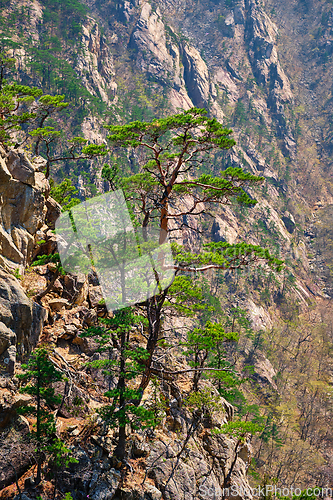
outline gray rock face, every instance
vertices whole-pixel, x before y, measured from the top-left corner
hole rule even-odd
[[[131,37],[131,46],[137,50],[137,65],[141,70],[146,72],[157,81],[168,86],[172,84],[173,89],[170,96],[171,102],[174,106],[186,109],[194,105],[200,107],[207,107],[210,93],[210,81],[207,66],[197,50],[187,43],[183,44],[179,43],[175,34],[168,34],[159,8],[155,12],[149,3],[143,2],[139,19],[136,24]]]
[[[244,12],[242,8],[238,6],[234,9],[233,15],[234,13],[234,20],[235,24],[238,24],[243,25],[244,23]]]
[[[181,460],[179,460],[177,465],[177,459],[173,458],[166,458],[168,453],[172,456],[177,455],[171,447],[167,450],[162,443],[156,443],[156,445],[150,459],[150,464],[156,463],[152,469],[152,475],[157,484],[158,488],[162,489],[165,500],[195,500],[197,490],[195,473],[193,468]],[[162,455],[160,459],[158,459],[159,455]]]
[[[22,429],[20,425],[16,426],[8,433],[0,434],[0,491],[15,482],[15,472],[19,478],[35,463],[34,458],[34,452],[35,446],[22,438],[26,433],[26,429]],[[8,422],[9,418],[12,418],[15,414],[15,409],[22,404],[21,398],[27,399],[27,395],[11,396],[6,391],[6,402],[3,401],[3,398],[0,394],[0,428],[4,427]],[[6,415],[6,422],[1,418]]]
[[[94,308],[101,304],[104,299],[104,298],[101,287],[99,286],[97,286],[89,285],[89,300],[92,308]]]
[[[285,154],[293,158],[295,154],[296,144],[290,127],[287,123],[284,111],[284,104],[292,102],[293,98],[288,79],[280,65],[277,54],[276,46],[276,28],[260,6],[253,0],[246,0],[245,3],[247,16],[245,24],[246,32],[246,37],[249,49],[248,53],[253,73],[259,83],[268,89],[268,96],[267,103],[272,113],[277,129],[278,134],[283,141],[283,149]]]
[[[59,218],[61,211],[61,207],[53,198],[49,197],[46,201],[46,209],[47,207],[46,220],[47,224],[53,229],[54,229],[56,220]]]
[[[293,216],[289,212],[285,212],[284,217],[283,215],[282,220],[288,231],[291,235],[293,233],[296,227],[296,224]]]
[[[162,498],[162,493],[155,487],[151,485],[147,485],[146,487],[146,491],[143,498],[145,500],[161,500]]]
[[[10,373],[13,373],[16,357],[16,353],[22,354],[30,352],[37,342],[43,326],[46,315],[46,310],[28,298],[18,281],[11,275],[0,269],[0,361],[1,365],[5,366]]]
[[[26,395],[20,394],[15,395],[15,394],[7,390],[0,394],[0,429],[6,427],[11,420],[16,414],[16,409],[24,405],[29,404],[31,397]],[[1,387],[3,389],[3,383]]]
[[[78,53],[77,69],[84,84],[91,94],[96,96],[99,95],[104,102],[109,103],[114,99],[117,88],[117,84],[113,81],[114,71],[112,55],[104,37],[100,31],[99,24],[92,17],[87,16],[85,22],[82,27],[82,52]]]
[[[16,336],[14,332],[8,328],[6,326],[4,323],[0,322],[0,355],[11,345],[15,345],[16,341]]]
[[[120,483],[121,478],[121,474],[114,469],[112,469],[96,479],[96,483],[95,485],[94,474],[89,491],[89,498],[93,500],[112,500],[117,489]]]
[[[206,107],[208,103],[210,87],[208,71],[207,66],[196,49],[186,44],[183,49],[184,76],[189,95],[196,107]]]
[[[42,329],[46,311],[28,298],[17,280],[6,271],[12,271],[18,268],[22,274],[25,267],[31,260],[36,239],[36,233],[44,224],[46,212],[45,198],[49,191],[49,185],[42,171],[45,166],[45,160],[39,157],[31,161],[23,150],[12,150],[7,154],[1,147],[0,152],[0,364],[6,367],[8,373],[13,373],[17,354],[29,353],[36,344]]]
[[[234,458],[233,450],[235,446],[233,440],[223,435],[214,435],[209,431],[205,431],[202,437],[202,447],[198,440],[190,440],[186,449],[180,458],[176,458],[181,446],[179,442],[155,442],[147,462],[150,477],[154,478],[158,491],[162,491],[164,500],[203,500],[207,498],[212,498],[219,500],[223,498],[223,479],[228,473]],[[251,451],[249,447],[245,447],[241,451],[242,458],[239,456],[231,476],[231,484],[249,490],[249,486],[246,479],[246,469],[250,459]],[[214,471],[211,467],[212,459],[214,459]]]
[[[35,170],[33,166],[29,160],[21,153],[14,150],[11,150],[8,155],[7,165],[10,172],[13,178],[31,186],[33,186],[35,182]]]
[[[173,66],[174,61],[172,56],[167,49],[166,44],[166,38],[165,27],[161,19],[159,11],[153,12],[150,3],[144,3],[141,12],[139,19],[132,34],[131,43],[138,51],[137,64],[142,70],[146,71],[152,76],[163,83],[167,83],[174,71]],[[174,51],[179,51],[176,47]]]
[[[92,479],[93,471],[93,465],[87,453],[79,446],[71,446],[70,448],[73,456],[78,462],[69,465],[69,470],[64,472],[59,479],[59,486],[66,491],[74,491],[80,494],[79,498],[87,498],[88,490]]]

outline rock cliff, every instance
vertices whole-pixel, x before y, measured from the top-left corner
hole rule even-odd
[[[37,158],[32,162],[21,150],[11,150],[8,155],[4,151],[0,151],[1,156],[0,173],[1,178],[0,191],[1,202],[0,207],[0,259],[1,265],[9,270],[17,269],[23,273],[26,266],[30,264],[38,230],[44,225],[46,213],[45,200],[49,192],[49,185],[42,172],[46,163],[41,157]]]
[[[47,211],[45,200],[49,192],[49,185],[42,171],[45,166],[45,161],[41,158],[36,158],[32,162],[23,151],[12,149],[7,155],[4,150],[0,151],[1,156],[0,163],[0,266],[0,295],[1,299],[0,308],[0,364],[13,374],[17,352],[21,355],[28,354],[37,343],[42,330],[45,313],[44,309],[27,297],[17,277],[24,273],[26,267],[30,264],[38,237],[37,233],[44,224]],[[11,274],[16,270],[16,278]]]

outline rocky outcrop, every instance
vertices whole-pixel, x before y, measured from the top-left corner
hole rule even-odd
[[[249,57],[252,64],[254,75],[263,86],[278,84],[280,88],[279,93],[281,98],[286,102],[292,100],[292,95],[289,82],[280,65],[278,59],[276,44],[277,28],[255,0],[246,0],[245,6],[246,8],[246,37],[249,44]]]
[[[146,73],[155,80],[170,88],[170,101],[174,108],[188,109],[194,105],[200,107],[208,107],[211,87],[208,69],[206,64],[196,48],[187,43],[181,43],[172,28],[164,24],[159,7],[154,11],[149,3],[144,2],[141,11],[140,16],[132,32],[130,44],[136,51],[136,63],[140,70]]]
[[[112,55],[106,41],[105,37],[101,34],[99,26],[95,19],[87,16],[86,20],[82,27],[82,33],[83,51],[78,54],[78,59],[76,69],[85,87],[92,95],[99,96],[106,103],[112,102],[117,92],[117,85],[113,79],[114,73],[113,60]]]
[[[237,239],[239,232],[239,228],[236,219],[229,208],[225,207],[224,210],[221,210],[219,215],[216,216],[213,223],[211,231],[211,235],[212,241],[217,242],[227,242],[231,244],[235,243]]]
[[[33,443],[24,441],[24,436],[28,433],[25,427],[21,425],[22,420],[27,420],[23,417],[19,417],[16,422],[15,428],[12,429],[10,434],[0,440],[1,451],[0,452],[0,491],[2,492],[5,487],[10,485],[15,482],[16,478],[20,478],[31,466],[35,464],[35,447]],[[22,500],[29,497],[22,496]]]
[[[42,329],[46,313],[44,309],[27,297],[24,290],[18,280],[10,273],[16,270],[17,276],[24,273],[25,268],[30,262],[33,256],[34,247],[38,237],[36,233],[43,226],[47,210],[45,200],[49,190],[49,185],[42,171],[45,166],[45,162],[40,156],[31,161],[23,151],[12,149],[7,155],[4,149],[0,151],[0,293],[0,363],[9,373],[13,373],[17,354],[21,356],[29,353],[36,344]]]
[[[283,165],[279,166],[281,142],[285,154],[291,157],[295,152],[295,144],[288,122],[288,108],[293,99],[288,80],[278,59],[276,28],[264,11],[264,6],[252,0],[240,1],[235,8],[226,7],[230,2],[207,1],[162,0],[149,3],[143,0],[106,3],[111,15],[99,20],[100,25],[91,17],[86,17],[82,30],[82,51],[78,51],[73,67],[87,90],[108,105],[117,101],[117,81],[126,94],[130,90],[125,86],[138,70],[148,77],[142,79],[142,94],[149,97],[151,91],[168,97],[168,107],[153,110],[157,116],[166,115],[178,108],[187,109],[194,105],[207,108],[211,115],[223,118],[222,109],[228,119],[225,123],[236,128],[237,149],[202,166],[218,175],[217,167],[246,165],[247,169],[268,179],[264,201],[238,215],[231,206],[214,213],[215,221],[210,227],[212,241],[238,242],[244,235],[254,244],[259,243],[260,227],[270,236],[268,243],[278,240],[283,251],[297,234],[295,221],[280,198],[286,192]],[[64,476],[64,491],[77,490],[84,498],[105,499],[121,496],[127,500],[162,500],[221,498],[223,481],[234,459],[235,441],[223,435],[217,436],[203,426],[178,457],[187,432],[191,425],[191,420],[170,397],[170,407],[162,427],[138,440],[128,451],[130,467],[148,467],[144,488],[140,488],[142,479],[120,491],[119,477],[109,456],[115,445],[114,434],[105,436],[99,428],[90,439],[76,428],[75,452],[88,441],[87,448],[76,454],[80,464]],[[50,323],[44,330],[40,340],[57,346],[53,352],[59,364],[69,344],[70,355],[62,366],[66,370],[75,363],[76,367],[94,354],[94,347],[79,336],[82,326],[96,323],[98,316],[105,315],[97,283],[90,283],[81,276],[68,275],[58,279],[51,298],[47,296]],[[42,195],[38,205],[36,188],[38,169],[20,152],[11,152],[9,157],[3,157],[5,166],[0,172],[0,193],[7,194],[14,185],[28,196],[34,198],[35,225],[25,226],[23,204],[13,208],[15,196],[3,202],[4,214],[10,222],[8,227],[1,223],[3,264],[8,269],[23,268],[30,260],[36,229],[41,227],[45,206]],[[16,353],[24,354],[32,348],[41,330],[44,312],[25,296],[19,281],[9,274],[0,274],[0,362],[12,373],[14,369]],[[58,391],[65,396],[66,407],[61,410],[62,426],[66,427],[75,399],[82,399],[82,417],[99,405],[94,388],[103,388],[101,377],[91,380],[86,373],[87,385],[67,386],[67,382],[59,384]],[[274,388],[275,374],[273,365],[257,351],[253,358],[254,372],[252,380],[262,387]],[[232,483],[248,489],[246,475],[251,456],[249,444],[245,443],[239,453],[232,476]],[[272,324],[263,307],[254,303],[246,305],[254,329],[270,329]],[[100,115],[84,117],[82,132],[87,139],[97,142],[103,140],[100,130]],[[195,239],[188,227],[202,229],[191,216],[181,219],[183,243],[192,250],[199,246],[200,238]],[[46,202],[48,224],[53,224],[60,208],[48,198]],[[55,237],[43,227],[47,242],[39,248],[44,253],[55,251]],[[0,417],[6,412],[12,416],[17,402],[1,402]],[[42,290],[52,274],[52,268],[38,277]],[[243,120],[234,120],[236,104],[244,105]],[[184,325],[181,318],[173,318],[172,328],[181,331]],[[186,32],[180,19],[183,14],[194,29]],[[88,1],[93,16],[101,4]],[[38,32],[35,21],[33,25],[33,39],[38,43]],[[79,181],[80,195],[86,189],[81,175]],[[129,118],[123,114],[119,97],[119,119]],[[90,391],[93,396],[86,401],[81,394]],[[223,27],[214,33],[218,18]],[[281,141],[275,140],[274,123]],[[196,9],[200,10],[198,18],[190,15]],[[251,195],[260,199],[261,195],[251,190]],[[169,16],[167,25],[167,11],[175,17],[174,22]],[[37,20],[42,21],[42,6]],[[118,13],[110,12],[116,4]],[[105,37],[100,27],[104,21]],[[130,51],[125,42],[130,39]],[[2,178],[8,184],[3,189]],[[233,413],[229,404],[229,417]],[[71,375],[78,375],[71,368]],[[196,37],[199,24],[201,31]]]
[[[7,369],[10,373],[14,372],[15,363],[17,354],[22,355],[28,354],[36,344],[41,333],[46,315],[46,311],[39,305],[27,297],[18,280],[0,268],[0,364]]]
[[[246,19],[245,26],[245,39],[248,45],[248,53],[253,73],[259,84],[266,88],[268,96],[267,103],[270,109],[276,125],[279,137],[283,140],[283,149],[285,154],[293,158],[295,157],[296,145],[290,126],[287,121],[285,114],[284,105],[292,102],[293,98],[289,82],[279,62],[277,53],[276,44],[277,28],[255,0],[245,0]]]
[[[136,23],[132,32],[130,44],[136,50],[136,65],[152,79],[170,88],[170,102],[174,108],[186,109],[192,104],[196,106],[209,108],[212,115],[222,120],[223,114],[215,85],[227,92],[228,99],[236,102],[245,79],[254,75],[258,84],[264,87],[266,92],[265,110],[268,122],[273,119],[284,154],[292,158],[295,156],[296,143],[284,107],[294,101],[289,82],[279,62],[276,43],[277,29],[265,12],[254,0],[246,0],[245,5],[241,4],[218,18],[223,25],[222,36],[236,40],[247,48],[247,57],[252,69],[252,75],[247,75],[247,66],[241,56],[235,52],[226,57],[222,57],[217,65],[218,55],[212,57],[209,65],[204,61],[200,49],[203,43],[198,36],[198,27],[191,27],[190,33],[179,25],[179,19],[175,20],[171,14],[176,8],[180,9],[180,16],[184,16],[183,7],[180,2],[157,5],[155,9],[147,2],[125,2],[131,8],[127,16],[127,21]],[[202,30],[208,29],[202,19],[195,19]],[[210,20],[212,16],[212,8],[205,12]],[[190,36],[185,42],[179,31]],[[134,12],[139,8],[139,18],[136,22]],[[167,18],[169,25],[165,24]],[[175,25],[178,29],[174,30]]]
[[[138,20],[132,34],[131,43],[138,51],[136,62],[138,66],[141,70],[146,72],[152,77],[165,84],[170,83],[170,78],[174,77],[178,70],[178,80],[179,78],[179,51],[176,44],[170,44],[172,55],[166,46],[166,36],[165,27],[158,8],[154,13],[149,3],[144,3]],[[178,69],[177,67],[177,58],[178,60]]]
[[[166,398],[171,403],[163,422],[151,433],[139,428],[127,441],[128,463],[133,467],[131,475],[120,483],[120,473],[113,468],[115,463],[112,454],[116,443],[114,430],[110,429],[106,434],[101,419],[95,414],[91,421],[95,423],[94,432],[86,442],[80,444],[78,435],[73,450],[73,455],[79,462],[70,465],[70,469],[62,473],[60,480],[62,489],[74,492],[78,499],[89,497],[96,500],[101,499],[125,498],[129,500],[191,500],[204,499],[208,490],[212,498],[222,500],[224,479],[231,470],[231,484],[240,490],[249,490],[246,473],[251,460],[251,447],[247,441],[239,449],[235,460],[236,440],[223,434],[217,435],[211,432],[211,427],[218,427],[232,419],[232,406],[220,397],[221,408],[217,411],[211,411],[211,420],[200,416],[193,426],[193,415],[187,410],[181,407],[182,401],[181,391],[178,391],[179,400]],[[139,463],[144,465],[146,472],[144,480],[137,467]],[[246,495],[241,498],[252,498]]]
[[[186,459],[178,457],[181,445],[177,440],[172,443],[169,439],[154,442],[147,462],[149,474],[154,480],[158,489],[163,492],[163,498],[170,500],[192,500],[208,498],[214,498],[218,500],[225,498],[224,489],[224,479],[227,475],[234,459],[233,451],[235,444],[233,440],[223,435],[214,435],[205,429],[201,435],[201,441],[190,439],[185,455]],[[249,491],[249,485],[245,477],[248,464],[238,457],[231,475],[231,484],[239,491]],[[245,493],[243,499],[253,498]],[[244,459],[248,458],[244,452],[242,455]],[[210,463],[214,463],[213,469]]]
[[[207,107],[210,93],[210,87],[209,76],[207,66],[201,57],[199,53],[195,48],[185,44],[183,48],[183,54],[184,74],[187,90],[190,97],[195,106],[200,107]]]
[[[25,266],[29,264],[32,256],[36,233],[44,224],[46,213],[45,198],[49,191],[49,185],[42,171],[45,167],[45,160],[39,157],[31,161],[22,150],[11,150],[7,156],[4,150],[0,150],[0,265],[9,270],[19,269],[23,274]]]

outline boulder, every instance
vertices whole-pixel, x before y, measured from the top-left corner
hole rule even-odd
[[[16,150],[11,150],[8,155],[7,165],[9,171],[14,179],[18,180],[23,183],[33,186],[35,183],[35,170],[27,157],[23,153]]]
[[[47,210],[46,215],[46,220],[50,228],[53,229],[55,228],[55,223],[58,218],[59,218],[61,211],[61,205],[54,200],[53,198],[49,197],[48,197],[46,201],[46,206]]]
[[[5,352],[4,356],[3,361],[7,368],[8,373],[12,375],[13,373],[14,375],[16,360],[16,356],[17,352],[15,344],[8,347],[8,348]]]
[[[113,452],[114,448],[113,439],[109,436],[101,436],[91,435],[91,439],[94,444],[96,444],[103,449],[104,452],[108,454]]]
[[[99,286],[95,286],[89,285],[89,300],[92,308],[94,308],[103,303],[104,299],[103,293],[101,287]]]
[[[133,457],[137,458],[149,456],[150,450],[148,443],[146,443],[142,437],[137,434],[133,436],[132,441],[132,450],[131,450]]]
[[[59,298],[55,298],[57,299],[50,299],[48,302],[48,304],[53,311],[59,311],[65,307],[69,307],[69,303],[67,299]]]
[[[14,332],[8,328],[6,326],[4,323],[0,322],[0,355],[2,355],[7,348],[11,345],[15,344],[16,342],[16,336]]]
[[[87,299],[88,293],[88,277],[82,273],[77,274],[68,274],[60,278],[63,285],[63,297],[69,299],[77,305],[81,305],[85,303]]]
[[[7,426],[10,422],[16,415],[16,410],[20,407],[29,404],[31,400],[31,396],[22,394],[13,395],[11,392],[5,390],[1,392],[0,399],[0,430]]]
[[[89,492],[89,500],[112,500],[119,486],[121,479],[121,473],[113,469],[109,469],[111,470],[107,472],[98,476],[98,478],[93,478]]]
[[[29,433],[30,431],[30,425],[28,420],[22,415],[17,415],[17,417],[15,423],[15,427],[21,434],[25,435]]]
[[[144,500],[161,500],[162,498],[162,493],[157,488],[152,485],[148,484],[146,487],[146,490],[144,496]]]

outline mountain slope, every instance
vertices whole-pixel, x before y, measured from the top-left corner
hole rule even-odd
[[[126,123],[133,120],[149,120],[195,106],[202,107],[228,127],[233,128],[237,146],[210,159],[202,171],[216,173],[230,166],[241,166],[252,173],[265,176],[264,188],[248,193],[259,201],[255,208],[241,210],[229,205],[199,222],[205,240],[236,242],[244,239],[254,244],[261,244],[285,260],[287,265],[283,275],[264,275],[259,269],[252,273],[226,276],[217,294],[226,311],[238,306],[246,310],[253,331],[241,341],[237,355],[239,366],[254,364],[253,382],[257,390],[247,396],[262,406],[267,425],[267,435],[255,444],[256,465],[261,474],[265,470],[285,485],[298,481],[304,486],[309,479],[325,486],[331,473],[332,463],[330,420],[331,362],[331,318],[327,310],[331,303],[331,250],[329,229],[332,194],[331,168],[332,146],[331,119],[332,15],[330,2],[282,1],[269,0],[265,3],[251,0],[237,2],[233,0],[90,1],[86,3],[18,0],[3,2],[1,22],[3,34],[14,42],[4,41],[17,61],[17,76],[21,82],[36,85],[51,93],[64,93],[71,106],[59,125],[70,138],[81,133],[92,142],[106,141],[103,123]],[[52,171],[57,182],[69,176],[79,189],[82,198],[105,188],[100,176],[102,161],[62,163]],[[141,159],[133,149],[125,153],[114,151],[124,173],[137,172]],[[184,232],[183,238],[193,246],[198,241]],[[273,426],[279,426],[279,438],[274,435]],[[312,355],[312,366],[304,361]],[[13,258],[13,266],[22,262]]]

